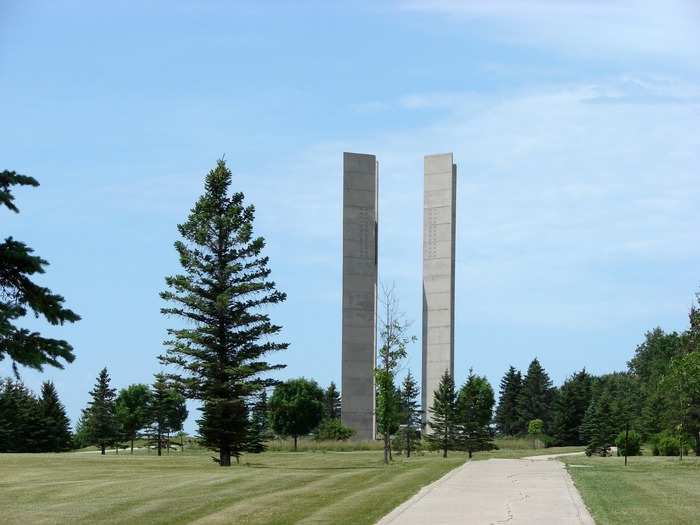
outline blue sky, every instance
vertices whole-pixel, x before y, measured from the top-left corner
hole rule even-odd
[[[63,295],[84,320],[74,326],[42,330],[73,342],[78,359],[64,370],[22,371],[26,383],[36,389],[44,378],[54,380],[72,418],[77,418],[100,367],[107,366],[116,386],[152,381],[166,328],[175,322],[159,315],[164,276],[177,271],[176,229],[201,191],[203,176],[223,154],[234,173],[234,183],[257,208],[256,230],[267,238],[274,279],[290,298],[271,312],[291,346],[279,359],[289,365],[279,377],[309,376],[323,384],[340,379],[341,165],[343,151],[375,153],[380,163],[380,275],[385,283],[395,282],[405,312],[420,336],[422,155],[453,150],[458,168],[458,203],[456,285],[456,376],[461,382],[470,366],[496,384],[510,363],[523,369],[537,355],[556,383],[583,366],[597,374],[623,368],[646,331],[658,325],[669,330],[683,328],[694,291],[699,290],[700,226],[700,6],[692,1],[630,2],[515,0],[352,2],[39,2],[6,0],[0,4],[0,166],[37,177],[41,188],[17,192],[21,215],[3,214],[0,232],[27,242],[52,263],[42,282]],[[420,372],[420,345],[411,347],[407,367]],[[0,375],[9,375],[8,363],[1,362]]]

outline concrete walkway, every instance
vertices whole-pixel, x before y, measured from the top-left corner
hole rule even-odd
[[[585,507],[563,464],[558,461],[547,461],[542,457],[531,459],[494,459],[470,462],[452,471],[436,482],[422,489],[419,493],[379,521],[377,525],[452,525],[456,524],[485,525],[596,525]]]

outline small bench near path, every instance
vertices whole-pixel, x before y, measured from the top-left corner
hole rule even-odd
[[[456,524],[491,525],[595,525],[563,464],[558,461],[545,461],[557,455],[518,459],[494,459],[468,462],[427,487],[379,521],[377,525],[452,525]]]

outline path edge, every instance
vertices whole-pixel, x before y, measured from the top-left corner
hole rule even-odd
[[[431,483],[420,488],[418,492],[406,500],[375,523],[375,525],[389,525],[393,523],[397,523],[397,520],[407,509],[427,495],[438,486],[448,480],[458,472],[467,467],[471,463],[471,459],[462,464],[457,466],[449,471],[441,477]]]

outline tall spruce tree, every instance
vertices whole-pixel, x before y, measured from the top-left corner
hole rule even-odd
[[[43,444],[41,428],[43,424],[39,403],[35,396],[19,381],[14,381],[5,378],[0,384],[0,452],[12,452],[16,453],[35,452],[40,452]]]
[[[402,383],[400,391],[400,404],[403,441],[405,444],[406,456],[410,458],[412,450],[415,448],[415,443],[419,440],[422,416],[418,400],[420,392],[419,387],[417,382],[409,370]]]
[[[69,363],[74,360],[73,348],[69,343],[63,340],[42,337],[40,333],[15,326],[16,321],[31,313],[38,317],[43,317],[50,325],[61,325],[65,323],[73,323],[81,319],[77,314],[63,306],[64,298],[45,287],[38,285],[31,280],[33,276],[44,273],[49,262],[33,254],[33,250],[23,243],[8,237],[0,245],[0,361],[9,358],[14,372],[18,378],[17,364],[39,370],[45,365],[63,368],[63,361]],[[38,186],[36,179],[5,170],[0,173],[0,207],[4,206],[15,213],[19,211],[14,202],[13,186]]]
[[[521,390],[517,400],[517,409],[521,425],[526,429],[529,422],[535,419],[542,419],[545,425],[545,432],[549,432],[551,425],[551,408],[556,392],[548,375],[536,357],[528,367],[527,373],[523,379]]]
[[[550,432],[556,444],[564,446],[580,444],[581,427],[586,411],[592,400],[592,393],[593,377],[583,369],[566,380],[560,389],[553,406],[553,416],[552,427]]]
[[[499,400],[496,412],[495,421],[497,431],[504,436],[512,436],[523,434],[526,430],[523,426],[523,422],[520,418],[518,412],[518,400],[522,387],[522,374],[511,365],[500,383],[499,396]]]
[[[122,437],[121,426],[116,414],[116,390],[110,387],[110,378],[106,368],[103,368],[98,375],[96,384],[90,393],[91,399],[87,405],[85,423],[87,427],[88,442],[100,448],[101,454],[105,455],[107,447],[117,444]]]
[[[455,384],[451,374],[446,370],[443,375],[437,389],[434,393],[433,404],[430,408],[430,415],[429,426],[431,431],[427,436],[427,440],[434,449],[438,450],[442,450],[443,457],[447,457],[448,449],[454,449],[458,442],[456,400]]]
[[[493,390],[486,377],[476,376],[470,368],[468,377],[458,394],[456,404],[457,437],[460,448],[467,451],[471,459],[474,451],[489,450],[493,448],[493,438],[490,426],[493,415],[493,408],[495,403]]]
[[[589,455],[596,454],[604,456],[609,454],[610,448],[614,445],[618,430],[612,411],[610,395],[606,390],[591,403],[586,412],[581,428],[582,440],[587,443],[586,454]]]
[[[205,446],[219,452],[218,463],[222,466],[231,466],[231,456],[237,457],[245,450],[249,427],[248,404],[253,395],[277,382],[262,374],[285,367],[281,364],[273,365],[263,359],[267,354],[287,348],[287,344],[273,341],[272,337],[280,333],[281,327],[271,323],[269,315],[263,311],[266,306],[284,301],[286,297],[269,278],[268,258],[261,255],[266,244],[263,238],[253,236],[254,206],[244,204],[244,195],[240,192],[229,193],[232,177],[223,160],[219,160],[216,167],[206,177],[204,194],[198,200],[187,219],[178,229],[183,239],[175,243],[184,273],[166,278],[169,289],[161,294],[162,298],[175,306],[161,309],[164,314],[177,317],[187,322],[188,327],[168,330],[171,337],[166,343],[168,352],[160,358],[162,363],[178,366],[183,373],[171,375],[182,387],[188,397],[202,401],[199,433]]]
[[[65,408],[59,398],[53,382],[47,381],[42,384],[42,394],[39,400],[39,408],[41,417],[40,442],[39,448],[43,451],[50,452],[60,452],[70,450],[72,443],[72,439],[69,420],[66,414]]]
[[[325,417],[329,419],[340,419],[341,415],[341,395],[335,383],[332,381],[324,393],[326,410]]]
[[[150,424],[147,432],[151,443],[155,444],[158,456],[162,455],[163,445],[170,449],[169,434],[175,432],[182,429],[182,425],[187,416],[187,412],[184,396],[178,392],[176,388],[168,382],[165,374],[156,374],[149,405],[149,420]]]

